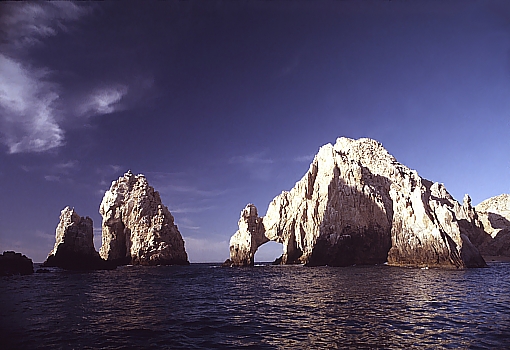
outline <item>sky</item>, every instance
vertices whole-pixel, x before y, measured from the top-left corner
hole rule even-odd
[[[11,2],[0,3],[0,251],[16,250],[41,263],[53,247],[61,209],[73,206],[79,215],[93,218],[96,249],[100,247],[101,217],[98,212],[101,199],[111,183],[128,170],[145,175],[170,210],[183,237],[190,262],[220,262],[229,257],[229,239],[236,230],[241,209],[253,202],[263,216],[271,200],[283,190],[290,190],[305,173],[319,148],[341,137],[377,139],[400,162],[417,171],[423,177],[443,184],[458,201],[468,192],[474,205],[492,196],[510,192],[510,2],[505,0],[347,1],[321,1]],[[281,254],[281,246],[275,243],[260,247],[255,260],[270,261]]]

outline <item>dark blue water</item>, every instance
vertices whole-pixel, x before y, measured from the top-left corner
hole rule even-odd
[[[492,263],[490,268],[461,270],[411,269],[383,266],[334,268],[330,267],[264,266],[249,268],[222,268],[212,265],[199,264],[181,267],[125,267],[112,271],[74,273],[55,270],[50,273],[0,278],[0,348],[33,349],[39,348],[86,349],[160,348],[173,349],[287,349],[362,348],[499,349],[510,348],[510,263]]]

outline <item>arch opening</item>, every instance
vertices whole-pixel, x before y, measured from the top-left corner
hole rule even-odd
[[[272,263],[283,254],[283,244],[273,241],[269,241],[259,246],[254,256],[254,262],[257,263],[268,263],[266,262]]]

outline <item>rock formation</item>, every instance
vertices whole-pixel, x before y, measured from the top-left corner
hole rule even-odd
[[[13,251],[6,251],[2,254],[0,254],[0,276],[25,275],[31,274],[34,272],[32,260],[28,258],[20,253],[16,253]]]
[[[254,264],[254,255],[259,246],[269,241],[269,240],[265,235],[265,231],[262,219],[258,217],[257,208],[252,204],[248,204],[241,212],[241,216],[238,223],[239,229],[230,240],[230,253],[231,257],[235,257],[236,265],[241,266],[250,266]],[[224,263],[228,266],[232,262],[228,260]]]
[[[358,139],[339,138],[334,146],[330,144],[321,147],[303,178],[289,191],[284,191],[271,202],[264,217],[258,218],[256,208],[250,204],[242,211],[238,230],[232,237],[230,243],[230,264],[240,266],[251,265],[258,246],[269,240],[283,243],[283,254],[280,261],[284,264],[295,264],[344,266],[354,264],[374,264],[387,262],[391,265],[404,266],[480,267],[487,265],[469,238],[481,229],[474,218],[476,212],[467,204],[461,205],[448,193],[443,185],[423,179],[414,171],[397,162],[378,142],[370,139]]]
[[[73,209],[66,207],[61,212],[60,221],[56,229],[56,240],[54,248],[49,254],[42,266],[49,267],[58,267],[73,270],[84,270],[107,269],[114,268],[114,265],[108,263],[100,258],[99,253],[95,250],[93,240],[93,221],[88,217],[80,217]]]
[[[510,257],[510,194],[503,194],[498,196],[487,199],[475,207],[476,212],[480,221],[482,222],[484,229],[487,234],[479,238],[475,243],[482,254],[489,256],[505,256]]]
[[[100,213],[103,217],[102,228],[102,245],[99,253],[103,259],[120,264],[163,265],[174,264],[178,265],[189,264],[182,237],[168,208],[162,204],[159,194],[153,187],[149,185],[144,175],[134,175],[129,171],[112,184],[110,188],[104,195],[100,208]]]

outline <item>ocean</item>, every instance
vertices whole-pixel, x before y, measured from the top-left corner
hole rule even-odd
[[[112,271],[72,272],[53,269],[48,273],[37,273],[27,276],[0,277],[0,349],[317,349],[510,349],[510,262],[491,262],[488,268],[453,270],[402,268],[384,266],[318,267],[261,265],[250,268],[222,268],[217,264],[192,264],[188,266],[163,266],[155,267],[125,266]]]

